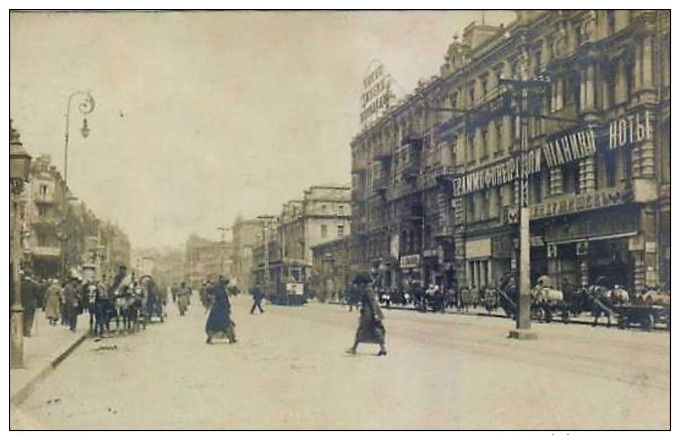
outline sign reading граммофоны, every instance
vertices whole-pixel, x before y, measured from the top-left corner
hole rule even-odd
[[[558,139],[547,143],[540,147],[529,150],[525,153],[524,162],[519,161],[521,157],[514,157],[481,169],[473,171],[455,178],[453,182],[453,196],[460,196],[513,181],[518,177],[521,167],[527,176],[541,171],[544,166],[550,168],[559,166],[588,157],[595,155],[597,151],[594,128],[590,127],[581,131],[568,134]],[[651,138],[651,125],[649,111],[619,118],[609,123],[609,149],[617,149],[644,140]]]

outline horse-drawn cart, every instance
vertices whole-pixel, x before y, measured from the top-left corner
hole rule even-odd
[[[670,306],[645,304],[620,304],[613,307],[616,314],[618,326],[623,329],[628,328],[635,324],[639,325],[641,329],[648,331],[652,331],[657,323],[665,323],[667,329],[670,329]]]

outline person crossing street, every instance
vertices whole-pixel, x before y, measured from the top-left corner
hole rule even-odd
[[[253,300],[253,304],[250,311],[250,314],[254,314],[256,307],[260,313],[264,313],[261,303],[264,297],[264,295],[260,286],[259,283],[256,283],[253,288],[252,292]]]

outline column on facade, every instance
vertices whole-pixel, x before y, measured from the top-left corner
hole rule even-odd
[[[654,85],[653,58],[653,42],[651,36],[646,36],[642,42],[642,84],[644,89],[652,89]]]
[[[562,171],[560,167],[554,167],[550,169],[550,196],[561,195],[563,192],[563,180]]]
[[[652,131],[648,133],[647,138],[634,146],[632,151],[633,153],[633,158],[639,155],[639,163],[640,171],[639,173],[641,178],[654,178],[656,173],[654,137],[659,133],[652,129]],[[650,125],[654,125],[654,122],[650,122]]]
[[[593,192],[595,189],[595,157],[591,156],[583,159],[579,162],[579,181],[580,191],[584,193]]]

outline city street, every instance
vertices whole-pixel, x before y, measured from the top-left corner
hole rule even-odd
[[[358,315],[341,306],[312,303],[300,308],[265,305],[265,315],[249,315],[250,297],[242,296],[232,299],[238,344],[230,345],[220,340],[206,346],[203,330],[206,316],[195,295],[188,315],[180,318],[174,306],[166,323],[156,323],[135,335],[85,342],[33,391],[19,409],[28,420],[44,429],[558,429],[670,429],[670,338],[667,332],[647,332],[555,324],[532,325],[539,337],[537,341],[518,341],[505,338],[513,324],[510,320],[466,315],[436,314],[386,310],[388,356],[376,357],[377,346],[361,345],[356,356],[344,352],[351,345]]]

